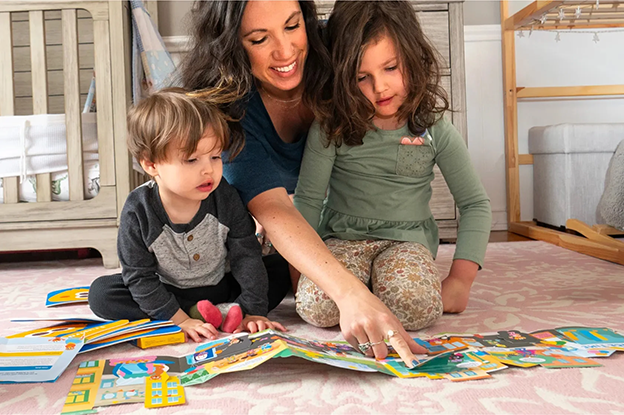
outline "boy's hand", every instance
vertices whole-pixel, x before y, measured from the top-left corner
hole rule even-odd
[[[172,322],[181,328],[188,338],[190,338],[196,342],[202,342],[201,336],[211,340],[216,339],[219,335],[218,330],[211,324],[202,322],[201,320],[194,319],[189,317],[188,314],[181,309],[179,309],[171,319]]]
[[[178,325],[186,335],[192,339],[196,342],[202,342],[202,336],[208,339],[212,340],[216,339],[219,335],[218,331],[213,325],[209,323],[205,323],[200,320],[189,318]]]
[[[286,331],[284,326],[277,322],[271,321],[267,318],[262,316],[247,315],[233,333],[238,333],[244,331],[248,332],[253,333],[267,329],[276,329],[280,331]]]
[[[443,311],[447,313],[461,313],[466,309],[470,294],[470,290],[478,270],[478,264],[471,261],[460,259],[454,260],[447,278],[442,283],[442,293]]]

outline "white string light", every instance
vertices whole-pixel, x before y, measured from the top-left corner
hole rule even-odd
[[[561,8],[560,10],[559,8],[558,19],[559,21],[563,21],[565,18],[565,12],[563,8]]]
[[[578,19],[581,15],[581,10],[580,6],[577,6],[577,7],[574,13],[575,18]]]
[[[600,40],[600,34],[624,33],[624,29],[606,29],[604,30],[591,30],[593,31],[585,30],[556,30],[555,32],[556,34],[554,39],[557,43],[561,41],[561,34],[593,34],[592,41],[597,44]],[[522,30],[519,29],[517,36],[520,38],[525,37],[523,30],[527,30],[525,28]]]
[[[547,18],[546,14],[544,13],[540,18],[539,20],[542,25],[546,22]]]

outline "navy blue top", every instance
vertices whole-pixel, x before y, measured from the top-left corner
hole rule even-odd
[[[257,195],[271,189],[283,187],[289,194],[293,194],[296,187],[305,144],[305,136],[300,137],[293,143],[285,143],[279,136],[273,124],[258,92],[254,89],[250,94],[249,100],[245,115],[241,121],[245,134],[245,146],[239,155],[231,162],[227,162],[228,156],[224,157],[223,175],[231,185],[237,189],[245,205]]]

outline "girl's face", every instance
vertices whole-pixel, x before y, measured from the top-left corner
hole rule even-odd
[[[390,130],[399,128],[404,124],[404,120],[399,120],[397,114],[407,95],[407,91],[404,84],[403,71],[398,53],[393,42],[387,35],[384,35],[375,42],[370,43],[365,47],[357,77],[358,87],[367,99],[373,104],[375,111],[373,122],[378,128]]]
[[[240,33],[242,44],[248,55],[253,75],[268,92],[290,91],[301,85],[308,47],[305,23],[298,1],[274,1],[250,0],[246,5],[241,24]]]

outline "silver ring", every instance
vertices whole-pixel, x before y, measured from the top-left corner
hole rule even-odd
[[[364,354],[372,347],[372,344],[370,342],[367,342],[363,343],[357,344],[360,351]]]
[[[255,237],[259,239],[264,237],[263,236],[261,233],[260,233],[255,233]]]
[[[270,241],[268,242],[266,242],[265,245],[270,248],[274,246],[273,245]]]
[[[376,342],[367,342],[358,344],[358,349],[364,354],[374,346],[380,344],[384,343],[383,339],[382,341]]]

